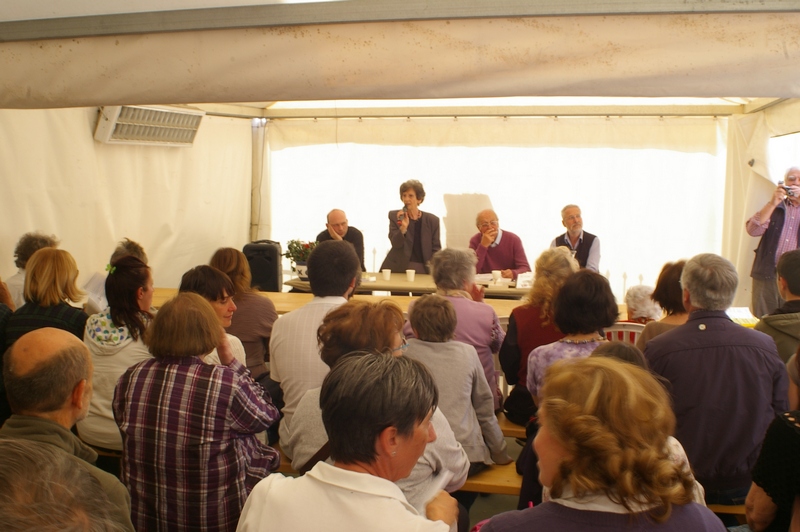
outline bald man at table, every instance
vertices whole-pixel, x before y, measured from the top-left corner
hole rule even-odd
[[[500,270],[503,278],[516,279],[519,274],[531,271],[521,240],[518,236],[511,232],[501,230],[497,214],[491,208],[479,212],[476,218],[476,225],[479,232],[470,239],[469,247],[475,251],[478,258],[476,267],[477,273],[490,273],[494,270]]]
[[[356,228],[348,225],[348,221],[345,212],[340,209],[334,209],[327,214],[326,230],[319,233],[315,239],[319,242],[333,240],[343,240],[351,243],[354,247],[361,265],[362,271],[366,271],[364,256],[364,247],[363,234]]]

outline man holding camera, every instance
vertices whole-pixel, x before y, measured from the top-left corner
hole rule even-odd
[[[751,310],[757,318],[772,312],[784,303],[779,294],[776,278],[776,264],[782,254],[800,247],[800,168],[792,167],[787,170],[783,181],[779,183],[772,196],[765,206],[746,222],[746,232],[752,236],[761,236],[751,272],[752,282],[752,297]]]

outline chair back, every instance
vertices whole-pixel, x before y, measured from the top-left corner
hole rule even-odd
[[[604,329],[605,335],[609,341],[622,341],[635,344],[645,326],[644,324],[631,322],[616,322],[611,326]]]

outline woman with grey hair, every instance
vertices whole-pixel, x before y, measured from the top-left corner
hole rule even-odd
[[[472,249],[464,249],[446,248],[435,253],[431,261],[432,276],[437,288],[437,293],[450,301],[456,310],[457,324],[454,340],[474,346],[479,356],[488,383],[493,391],[495,412],[501,408],[501,396],[494,367],[493,353],[498,352],[503,342],[505,334],[500,325],[498,317],[492,307],[483,302],[483,288],[475,284],[477,257]],[[416,337],[408,320],[404,327],[405,337]],[[412,303],[407,311],[411,313]]]
[[[397,273],[403,273],[408,269],[412,269],[421,274],[428,273],[428,263],[434,253],[441,249],[440,236],[440,223],[438,217],[430,213],[422,212],[419,208],[425,197],[425,191],[421,182],[417,180],[409,180],[400,185],[400,198],[404,205],[402,209],[389,211],[389,238],[392,246],[381,266],[381,269],[389,269]]]
[[[438,392],[432,376],[422,363],[409,358],[357,352],[343,358],[334,366],[324,380],[320,396],[323,422],[330,441],[330,453],[335,463],[319,462],[304,476],[295,479],[272,474],[256,486],[245,504],[237,530],[241,532],[294,530],[299,532],[320,530],[358,532],[371,532],[375,530],[405,532],[409,530],[437,532],[447,532],[455,522],[458,513],[456,501],[441,490],[431,493],[424,518],[410,505],[394,482],[409,475],[428,443],[437,439],[430,420],[438,404]]]
[[[645,324],[651,321],[660,319],[662,315],[662,309],[652,298],[654,287],[643,285],[635,285],[628,289],[625,296],[625,301],[627,309],[627,318],[629,322],[633,322]]]

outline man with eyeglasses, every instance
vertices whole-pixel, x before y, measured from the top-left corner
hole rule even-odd
[[[555,247],[564,246],[568,248],[578,262],[581,268],[586,268],[599,273],[600,247],[599,238],[583,230],[582,220],[580,207],[576,205],[571,204],[564,207],[561,212],[562,218],[562,223],[567,230],[565,234],[559,236],[554,239],[550,247]]]
[[[497,214],[490,208],[477,213],[476,223],[479,233],[470,238],[469,247],[475,251],[478,258],[476,269],[477,273],[490,273],[494,270],[500,270],[503,278],[516,279],[518,274],[531,271],[531,269],[520,239],[517,235],[500,229]]]
[[[356,228],[348,225],[348,221],[345,212],[339,209],[334,209],[327,214],[326,230],[319,233],[316,238],[318,242],[333,240],[343,240],[351,243],[354,247],[361,265],[362,271],[367,271],[365,266],[364,255],[364,247],[363,234]]]
[[[790,167],[784,177],[784,181],[780,182],[765,206],[746,222],[746,231],[751,236],[761,236],[760,241],[756,250],[756,254],[751,272],[752,282],[752,295],[751,310],[756,317],[761,317],[772,312],[783,305],[785,301],[780,296],[776,279],[776,268],[778,260],[785,252],[800,248],[800,167]]]

